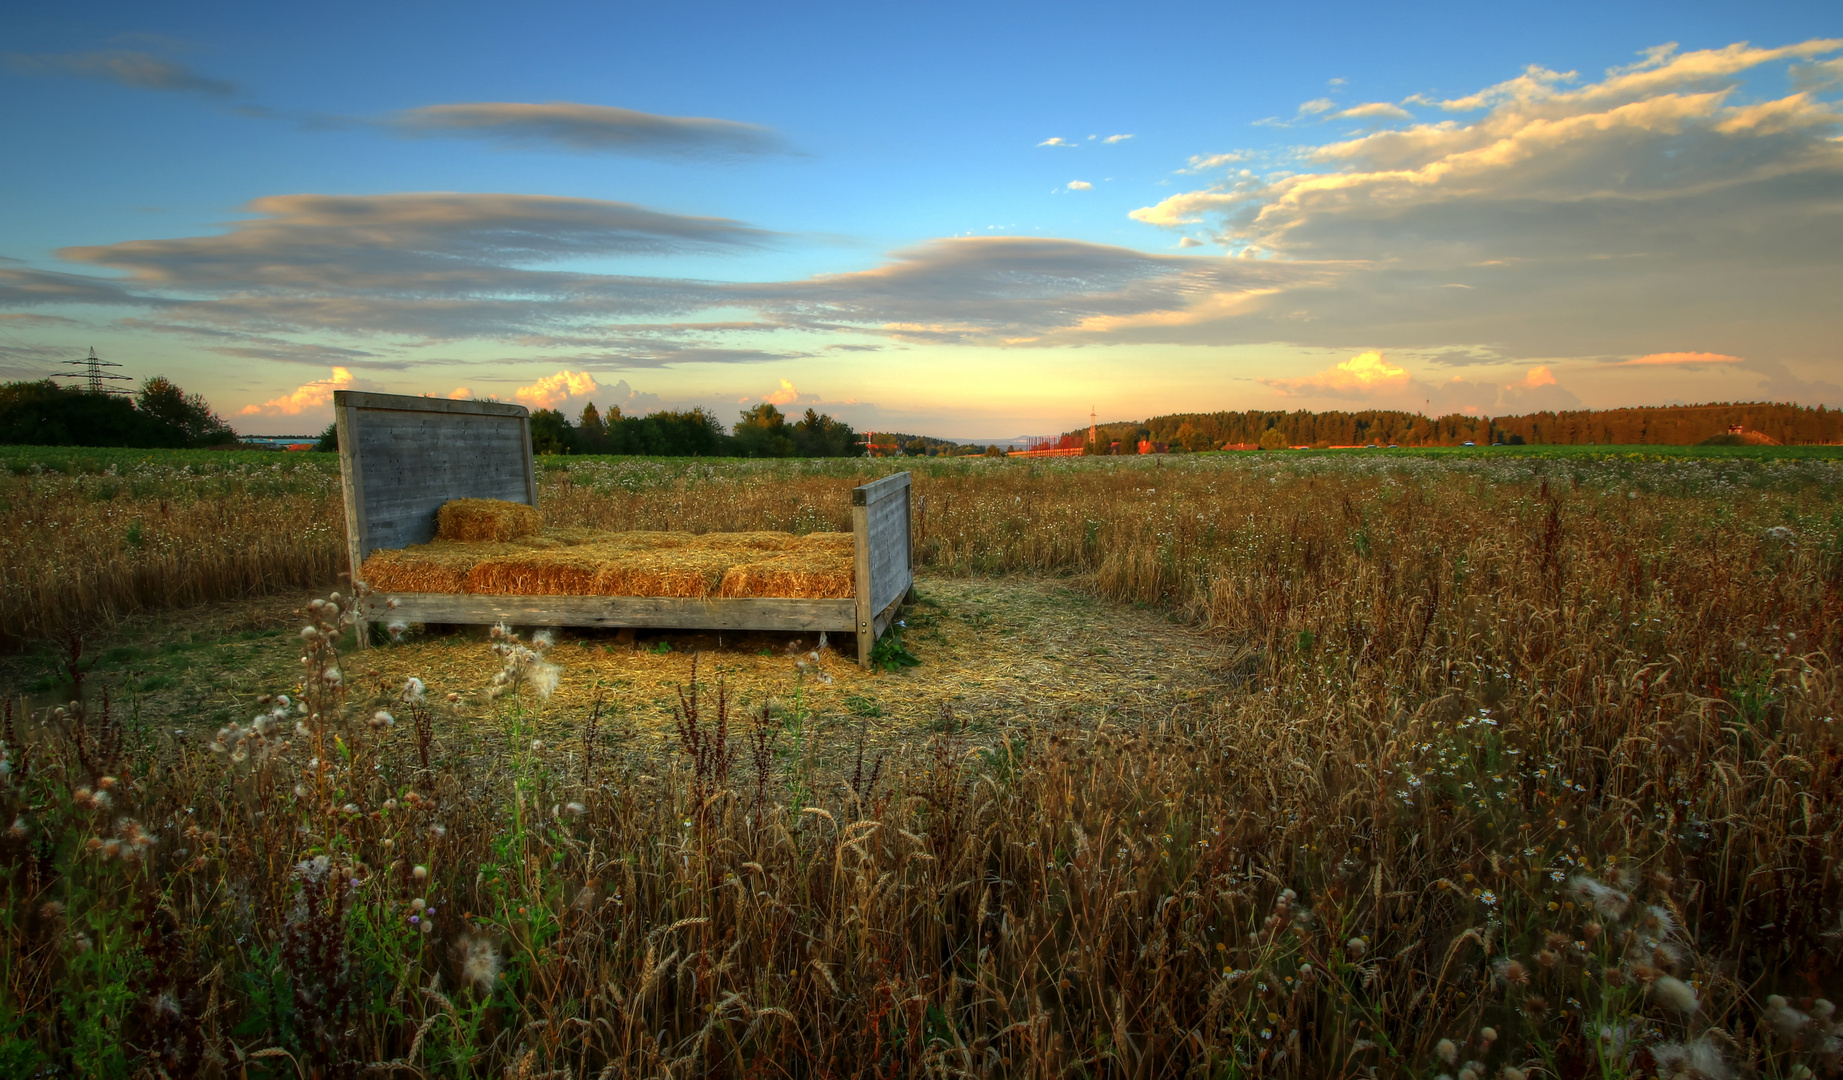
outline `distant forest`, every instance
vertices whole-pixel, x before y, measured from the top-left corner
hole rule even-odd
[[[1141,441],[1164,445],[1172,451],[1294,446],[1457,446],[1469,441],[1482,445],[1500,442],[1513,445],[1687,445],[1725,439],[1735,426],[1780,444],[1843,443],[1843,410],[1770,403],[1717,403],[1700,405],[1532,413],[1518,416],[1484,417],[1456,414],[1434,418],[1406,411],[1260,411],[1170,414],[1139,422],[1115,422],[1098,425],[1099,453],[1135,453]],[[1086,439],[1086,427],[1066,433]]]

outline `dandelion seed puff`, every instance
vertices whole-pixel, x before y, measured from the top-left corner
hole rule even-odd
[[[1695,989],[1688,984],[1674,977],[1666,975],[1660,977],[1652,984],[1651,991],[1653,998],[1661,1005],[1671,1010],[1686,1014],[1693,1014],[1699,1009],[1699,1000]]]
[[[491,991],[500,973],[501,960],[497,950],[490,942],[476,938],[465,943],[462,966],[462,977],[484,994]]]
[[[114,839],[110,839],[102,842],[101,847],[101,855],[104,860],[108,860],[117,856],[121,850],[121,841]]]
[[[528,686],[541,697],[548,698],[555,691],[560,679],[560,668],[556,665],[544,662],[539,662],[531,665],[526,672],[525,679]]]
[[[1527,1080],[1527,1075],[1524,1070],[1511,1066],[1505,1066],[1501,1073],[1502,1080]]]
[[[330,860],[326,855],[321,855],[299,862],[295,868],[295,877],[310,883],[317,883],[323,881],[330,871]]]
[[[407,679],[402,695],[409,700],[419,700],[423,698],[425,691],[425,684],[418,677],[412,676]]]
[[[1734,1074],[1712,1042],[1705,1036],[1689,1043],[1664,1043],[1649,1048],[1660,1075],[1680,1074],[1703,1080],[1726,1080]]]
[[[110,807],[112,803],[112,798],[108,791],[97,791],[91,796],[90,801],[91,805],[98,809],[106,809]]]
[[[316,628],[311,626],[304,626],[299,632],[299,636],[305,641],[311,641],[317,637],[319,632]]]
[[[427,866],[418,865],[413,868],[412,873],[413,878],[419,881],[427,879],[428,874]]]
[[[568,816],[572,818],[580,817],[584,813],[586,809],[582,803],[573,801],[566,804],[563,808],[563,812]]]
[[[1449,1038],[1442,1038],[1436,1045],[1436,1054],[1446,1065],[1453,1065],[1457,1059],[1457,1045]]]
[[[1811,1011],[1813,1015],[1822,1020],[1828,1020],[1835,1012],[1835,1005],[1827,999],[1819,998],[1814,1001]]]
[[[531,639],[533,646],[541,649],[553,647],[555,643],[555,631],[547,628],[538,631],[533,634]]]
[[[1366,939],[1359,937],[1352,937],[1346,944],[1347,950],[1353,958],[1360,957],[1367,951],[1368,945]]]
[[[1622,918],[1632,901],[1629,895],[1602,882],[1584,875],[1577,875],[1570,880],[1570,891],[1605,917],[1615,919]]]

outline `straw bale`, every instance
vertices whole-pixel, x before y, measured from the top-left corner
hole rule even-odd
[[[380,592],[426,592],[501,595],[609,595],[614,596],[848,598],[854,594],[854,536],[844,533],[821,533],[804,536],[769,532],[693,534],[655,531],[603,532],[581,529],[545,529],[541,534],[500,542],[461,542],[442,540],[410,548],[374,552],[363,568],[365,579]]]
[[[506,541],[539,533],[541,518],[536,508],[528,505],[500,500],[467,498],[451,500],[443,504],[437,512],[438,539],[454,541]]]
[[[418,592],[463,593],[466,575],[483,556],[478,544],[445,544],[440,542],[397,550],[374,550],[361,567],[361,579],[377,592]]]
[[[841,557],[837,552],[794,550],[755,561],[734,564],[724,573],[717,595],[729,597],[848,598],[855,594],[854,562],[848,553]]]

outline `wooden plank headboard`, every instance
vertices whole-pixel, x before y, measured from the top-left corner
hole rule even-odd
[[[518,405],[336,390],[334,405],[347,527],[350,570],[355,579],[370,551],[430,542],[436,533],[436,512],[443,503],[454,498],[490,498],[535,505],[537,496],[527,408]]]

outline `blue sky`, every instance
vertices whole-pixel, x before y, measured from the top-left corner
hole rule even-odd
[[[498,397],[577,412],[588,400],[633,411],[704,404],[726,420],[756,401],[833,412],[862,427],[994,438],[1077,426],[1093,405],[1115,419],[1194,409],[1395,407],[1488,413],[1687,401],[1771,399],[1843,405],[1838,306],[1843,262],[1843,22],[1833,5],[1551,5],[1508,12],[1470,6],[893,6],[325,5],[300,9],[107,4],[0,11],[0,378],[35,377],[93,345],[136,375],[168,374],[251,433],[317,430],[334,387]]]

